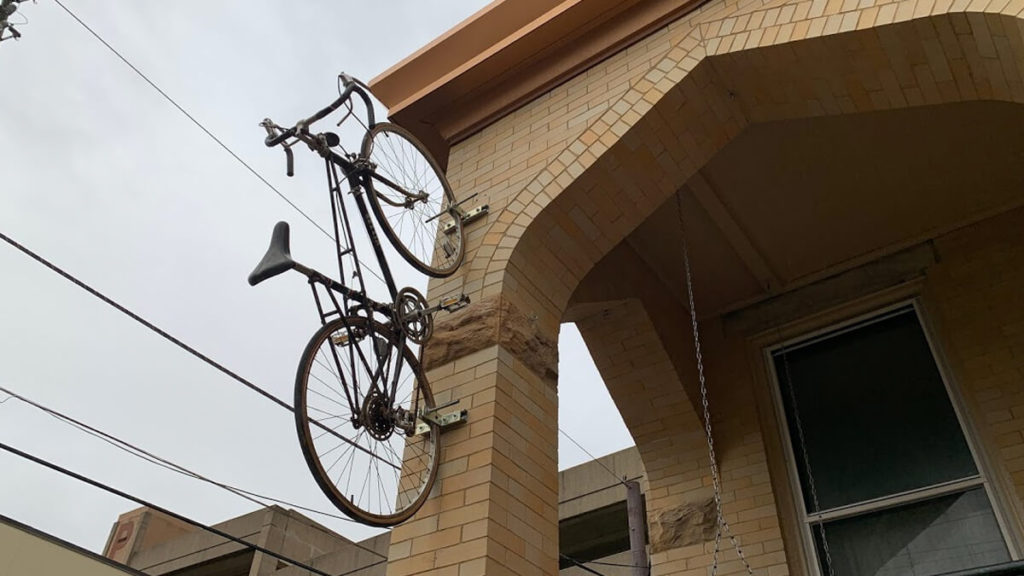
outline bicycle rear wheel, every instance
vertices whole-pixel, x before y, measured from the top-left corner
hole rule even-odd
[[[417,423],[415,415],[434,407],[433,397],[416,357],[406,345],[399,346],[392,331],[381,323],[355,315],[336,319],[322,327],[311,338],[301,358],[296,378],[295,399],[295,420],[303,455],[315,480],[329,500],[350,517],[364,524],[383,527],[400,523],[412,516],[426,499],[436,476],[439,459],[439,428],[431,423],[423,434],[406,435]],[[384,392],[395,386],[395,403],[388,402]]]
[[[413,266],[425,274],[436,277],[449,277],[461,264],[464,253],[464,242],[461,218],[456,210],[455,196],[440,167],[421,143],[404,128],[390,123],[378,123],[363,138],[362,155],[375,165],[374,175],[370,179],[370,205],[385,234],[403,257]]]

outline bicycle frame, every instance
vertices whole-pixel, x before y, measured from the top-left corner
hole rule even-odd
[[[372,322],[374,313],[384,316],[396,337],[399,354],[406,344],[406,333],[400,329],[393,304],[399,292],[364,196],[371,189],[371,177],[411,199],[417,198],[386,178],[377,174],[366,160],[357,156],[345,157],[331,150],[331,143],[327,135],[310,133],[308,129],[311,124],[323,118],[349,101],[354,93],[362,99],[367,109],[368,129],[375,125],[372,103],[366,91],[358,81],[344,76],[345,89],[339,98],[309,118],[298,122],[295,127],[276,134],[276,128],[268,121],[263,122],[269,134],[265,142],[267,146],[284,145],[288,157],[289,175],[291,175],[293,159],[290,147],[300,141],[324,158],[331,202],[333,228],[339,274],[341,283],[311,268],[295,263],[294,268],[307,276],[322,326],[333,317],[345,318],[360,309],[366,312],[366,318]],[[392,302],[387,304],[376,301],[368,297],[363,276],[362,264],[358,257],[347,207],[342,194],[342,184],[347,184],[369,238]],[[379,391],[387,397],[389,404],[394,404],[400,373],[397,369],[388,384],[382,383]],[[362,402],[357,386],[352,391],[344,390],[353,414],[358,414]],[[354,275],[358,280],[358,289],[346,286],[345,256],[351,256]],[[370,395],[381,378],[383,368],[378,361],[371,388],[365,392]],[[325,309],[325,304],[317,289],[317,283],[324,287],[333,309]],[[335,362],[340,364],[336,351],[332,350]],[[349,327],[349,339],[356,338]],[[361,361],[368,365],[360,350]],[[342,296],[341,300],[335,297],[335,292]],[[285,143],[290,138],[295,138],[293,142]]]

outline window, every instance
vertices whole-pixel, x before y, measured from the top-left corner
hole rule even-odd
[[[798,480],[804,530],[821,574],[841,576],[926,576],[1008,561],[1010,554],[987,492],[988,488],[972,452],[913,306],[906,306],[870,319],[770,351],[793,469]]]

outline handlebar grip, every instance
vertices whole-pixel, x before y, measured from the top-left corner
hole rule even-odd
[[[276,136],[272,135],[268,135],[264,142],[267,147],[273,147],[281,143],[294,135],[297,130],[293,127],[286,130]]]
[[[320,120],[336,110],[350,97],[355,85],[351,83],[346,83],[345,87],[339,98],[307,119],[300,123],[305,127],[307,127]]]
[[[348,87],[350,85],[354,84],[361,85],[361,82],[355,78],[343,72],[338,75],[344,86]]]

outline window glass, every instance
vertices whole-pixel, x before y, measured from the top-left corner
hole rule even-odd
[[[879,576],[929,576],[1009,561],[1010,557],[984,489],[979,487],[971,490],[851,518],[825,523],[825,536],[829,546],[833,570],[836,575]],[[819,529],[813,526],[822,574],[829,574]]]
[[[797,412],[821,511],[950,481],[977,476],[977,469],[924,335],[912,308],[905,311],[773,354],[807,511],[815,512],[797,424]]]

